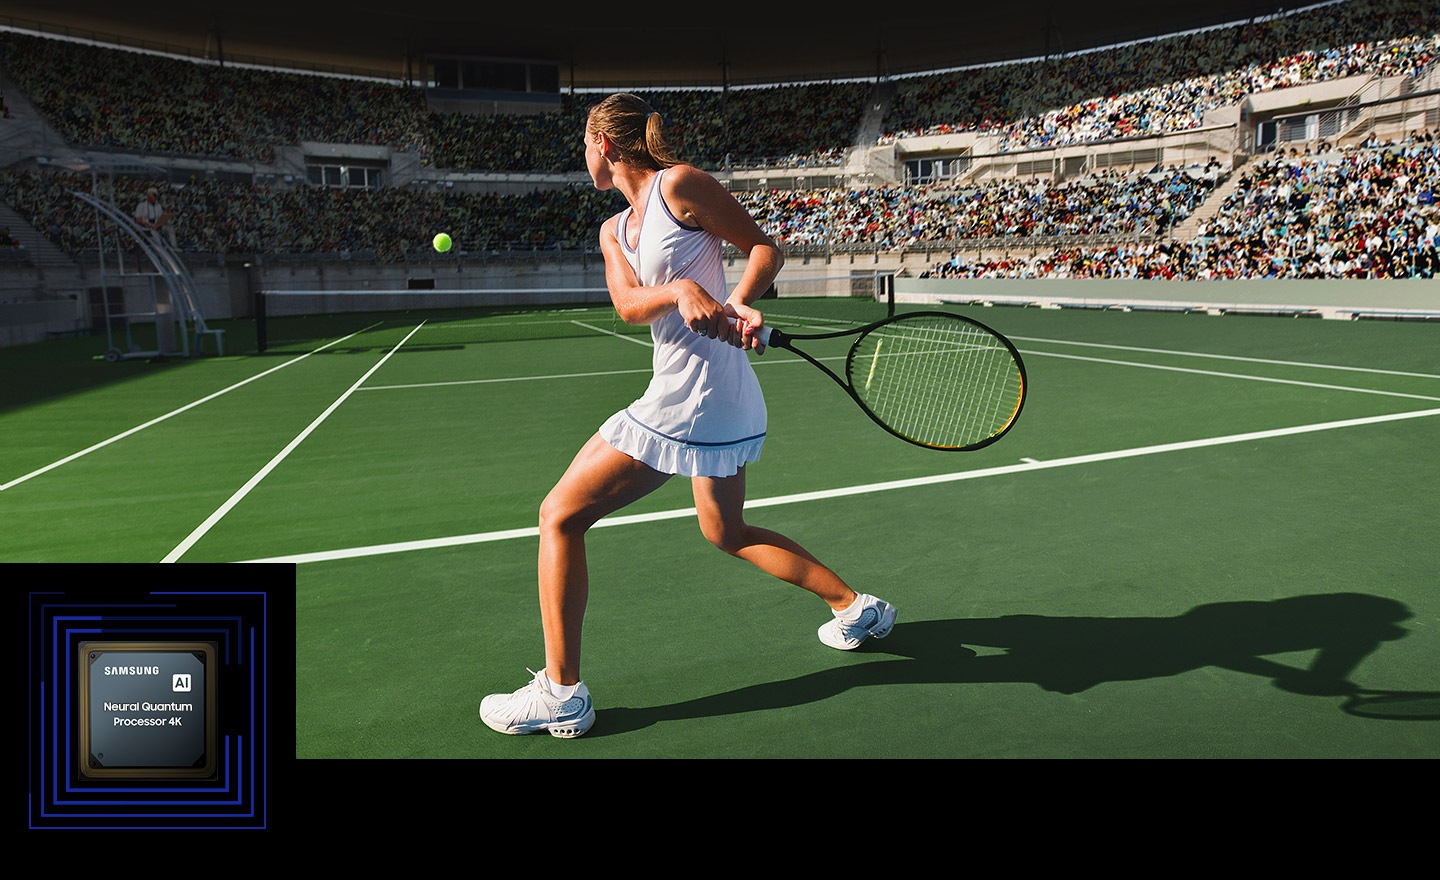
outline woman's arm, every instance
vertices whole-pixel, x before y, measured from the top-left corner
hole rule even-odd
[[[613,217],[601,227],[600,245],[605,261],[607,287],[616,310],[622,320],[631,325],[648,325],[672,311],[679,311],[693,331],[703,327],[709,336],[717,339],[722,333],[722,325],[726,325],[722,306],[694,280],[678,279],[663,285],[648,287],[641,284],[625,256],[618,238],[618,221]],[[728,340],[728,326],[723,331]]]
[[[769,289],[784,260],[779,248],[729,192],[708,174],[690,165],[673,166],[664,176],[662,196],[672,213],[686,225],[699,226],[748,254],[749,258],[744,274],[732,288],[726,303],[719,303],[700,285],[689,279],[680,279],[655,287],[643,287],[627,261],[618,236],[618,215],[603,224],[599,243],[606,262],[607,287],[620,318],[630,324],[649,324],[671,311],[678,311],[691,330],[742,348],[758,347],[752,333],[760,327],[763,317],[748,305]],[[741,320],[738,328],[729,321],[731,317]]]
[[[712,176],[691,166],[676,166],[666,176],[667,190],[664,194],[671,209],[685,223],[698,226],[721,238],[747,255],[748,260],[744,274],[732,287],[728,302],[749,305],[760,298],[772,285],[784,263],[783,253],[774,240],[762,230],[745,208]]]
[[[677,166],[665,178],[670,185],[665,198],[683,222],[703,228],[730,243],[748,256],[744,273],[732,287],[723,308],[726,315],[738,319],[742,334],[739,347],[764,350],[754,335],[763,325],[763,314],[752,306],[770,289],[784,264],[783,251],[736,199],[711,175],[690,166]]]

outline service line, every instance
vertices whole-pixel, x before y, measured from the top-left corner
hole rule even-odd
[[[787,505],[1042,470],[1262,440],[1440,415],[1437,408],[1288,427],[1126,449],[1040,461],[1028,460],[1023,463],[966,471],[778,496],[747,501],[745,509]],[[473,534],[248,560],[244,563],[311,563],[390,554],[538,536],[537,526]],[[696,516],[696,509],[691,507],[648,513],[605,517],[591,528],[622,526]]]

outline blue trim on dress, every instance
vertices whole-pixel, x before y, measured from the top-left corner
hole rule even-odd
[[[666,215],[677,227],[688,232],[697,232],[704,231],[702,226],[696,225],[690,225],[681,221],[671,212],[662,192],[657,189],[656,195],[660,204]],[[659,181],[658,173],[656,182],[657,188]]]
[[[627,207],[621,214],[617,222],[618,237],[626,254],[638,254],[638,248],[631,248],[628,244],[628,222],[633,215],[633,208]]]
[[[656,436],[672,442],[687,446],[700,447],[720,447],[733,446],[752,442],[766,436],[765,432],[732,441],[716,442],[710,442],[694,441],[668,435],[653,428],[636,418],[627,407],[625,411],[626,417],[633,423]]]

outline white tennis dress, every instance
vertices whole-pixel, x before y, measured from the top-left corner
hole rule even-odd
[[[613,447],[665,474],[722,477],[734,475],[740,467],[759,458],[765,436],[767,415],[763,394],[746,351],[690,331],[677,309],[651,324],[654,375],[643,396],[602,424],[600,435]],[[637,249],[630,249],[626,230],[633,213],[629,207],[618,215],[617,234],[627,258],[642,285],[657,286],[681,277],[693,279],[722,304],[728,295],[719,238],[700,228],[683,224],[671,214],[660,193],[663,170],[654,176],[643,214]]]

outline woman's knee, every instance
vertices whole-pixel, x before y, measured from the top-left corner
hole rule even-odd
[[[700,524],[703,536],[717,548],[732,555],[736,554],[749,543],[746,539],[747,527],[743,522],[733,522],[717,517],[701,519]]]
[[[559,486],[549,492],[540,505],[538,519],[540,531],[584,532],[593,523],[593,519],[588,516],[583,506],[575,503]]]

